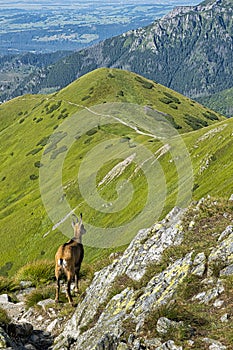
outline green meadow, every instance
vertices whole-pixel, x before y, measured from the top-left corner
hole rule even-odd
[[[233,150],[232,133],[233,126],[232,121],[174,91],[138,75],[122,70],[101,68],[85,75],[57,93],[46,95],[26,95],[12,100],[0,106],[1,158],[0,236],[1,240],[0,274],[10,276],[28,262],[45,259],[52,259],[59,245],[72,236],[71,220],[69,216],[72,210],[78,215],[82,212],[87,231],[84,241],[85,245],[85,261],[91,264],[108,256],[110,252],[123,250],[138,231],[160,219],[175,205],[185,205],[193,199],[197,200],[207,195],[228,199],[233,191],[232,175],[233,167],[231,160]],[[152,167],[148,161],[149,157],[153,157]],[[141,151],[142,157],[134,154]],[[92,200],[95,193],[97,199]]]

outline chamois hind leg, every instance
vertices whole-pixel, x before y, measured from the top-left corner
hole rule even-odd
[[[71,291],[70,291],[72,279],[72,275],[69,271],[67,274],[67,285],[66,292],[69,303],[73,305],[73,300],[71,295]]]
[[[75,292],[78,293],[79,291],[78,280],[79,282],[79,276],[80,266],[77,267],[76,265],[75,274]]]

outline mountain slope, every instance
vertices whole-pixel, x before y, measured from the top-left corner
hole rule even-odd
[[[225,115],[225,116],[232,117],[233,115],[233,88],[229,88],[231,89],[224,90],[218,93],[209,96],[203,97],[198,98],[197,100],[201,103],[216,111]]]
[[[232,0],[210,0],[202,3],[198,6],[190,7],[179,7],[166,16],[147,27],[128,32],[120,36],[106,40],[94,46],[73,54],[63,59],[43,71],[43,76],[34,76],[32,80],[23,82],[20,89],[26,92],[39,92],[42,88],[55,87],[63,87],[80,76],[98,67],[117,67],[133,71],[193,98],[218,92],[232,86],[233,56],[232,10],[233,6]],[[15,96],[20,92],[16,90]]]
[[[0,106],[1,154],[1,196],[0,205],[1,227],[0,234],[2,250],[0,261],[2,274],[12,273],[27,262],[36,259],[52,257],[58,245],[66,239],[61,233],[60,221],[65,215],[59,211],[65,198],[72,209],[77,208],[77,214],[82,211],[85,222],[95,227],[110,228],[127,224],[137,218],[145,205],[148,194],[147,174],[133,161],[123,168],[122,164],[129,156],[134,157],[138,144],[143,146],[144,151],[154,155],[156,161],[161,162],[162,172],[158,169],[158,179],[166,189],[164,206],[160,202],[159,187],[150,192],[153,210],[156,215],[163,215],[175,205],[179,190],[178,173],[186,163],[181,153],[175,155],[169,151],[169,145],[172,141],[169,131],[172,125],[174,140],[180,140],[182,148],[187,148],[185,156],[193,162],[194,188],[194,195],[198,198],[207,193],[229,197],[232,186],[231,168],[232,140],[232,121],[220,117],[198,104],[160,85],[132,73],[113,69],[100,69],[82,77],[68,87],[53,95],[27,95],[19,97]],[[129,202],[120,211],[103,213],[97,210],[82,195],[77,176],[83,163],[102,144],[104,149],[92,159],[91,166],[84,168],[84,178],[89,179],[94,165],[98,160],[100,165],[95,178],[96,184],[101,184],[108,174],[120,164],[122,171],[114,178],[100,186],[101,196],[109,203],[115,202],[121,193],[118,180],[125,184],[130,179],[135,190]],[[61,192],[51,194],[49,204],[55,211],[56,221],[50,219],[45,209],[40,192],[44,184],[49,196],[53,186],[59,179],[59,171],[56,160],[62,168],[62,185]],[[136,232],[125,228],[124,233],[111,246],[106,241],[106,252],[113,250],[115,246],[124,245]],[[90,261],[104,254],[104,250],[93,243],[96,248],[86,248],[86,259]],[[108,122],[109,112],[114,117],[116,102],[123,102],[123,110],[118,110],[117,123],[113,124]],[[107,153],[115,143],[121,148],[119,152],[109,159],[104,159]],[[67,144],[65,126],[71,127],[74,137],[72,145]],[[52,168],[54,163],[55,173],[43,182],[41,178],[44,170]],[[81,129],[82,118],[91,115],[91,123],[86,122],[86,130]],[[87,239],[95,242],[96,230],[89,229]],[[72,235],[69,219],[64,222],[66,235]],[[184,137],[185,145],[177,132],[189,131]],[[208,180],[213,169],[215,176],[215,183]],[[161,97],[173,100],[167,104],[161,101]],[[133,103],[133,113],[124,119]],[[181,169],[176,169],[180,157]],[[106,114],[107,122],[100,123]],[[48,168],[45,163],[46,159],[45,154],[48,158]],[[179,181],[188,181],[186,176]],[[178,107],[171,109],[171,103]],[[178,124],[183,128],[175,130]],[[139,221],[139,229],[143,223]],[[147,121],[151,123],[148,128]],[[192,173],[190,179],[192,185]]]

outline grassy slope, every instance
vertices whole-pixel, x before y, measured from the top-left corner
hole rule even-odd
[[[181,132],[192,131],[191,127],[184,122],[184,114],[190,114],[211,124],[217,122],[203,116],[207,109],[174,92],[162,86],[138,77],[134,74],[117,70],[100,69],[86,75],[56,94],[32,96],[27,95],[13,100],[0,106],[1,117],[0,121],[1,139],[0,151],[1,155],[1,171],[0,175],[1,187],[0,207],[1,227],[0,233],[2,252],[0,260],[1,273],[7,272],[12,273],[28,261],[40,258],[51,258],[60,243],[67,239],[58,229],[43,237],[52,228],[53,224],[47,216],[40,197],[38,163],[41,159],[45,138],[53,133],[56,127],[75,112],[83,108],[77,105],[90,106],[103,102],[125,101],[150,106],[174,117],[176,123],[182,126]],[[77,187],[77,171],[82,157],[98,142],[121,135],[129,137],[132,142],[143,143],[153,151],[161,147],[161,143],[149,140],[148,137],[136,134],[133,130],[118,124],[116,128],[104,127],[93,135],[83,135],[72,148],[65,161],[63,179],[67,197],[73,208],[80,204],[87,221],[97,220],[97,224],[110,226],[128,221],[142,208],[146,194],[146,183],[141,176],[135,177],[133,183],[137,191],[130,206],[121,211],[120,215],[104,216],[96,212],[80,199]],[[196,143],[200,135],[207,132],[207,127],[201,130],[193,131],[185,135],[185,140],[192,156],[195,172],[195,183],[197,188],[194,192],[195,197],[199,198],[206,193],[228,197],[232,191],[231,166],[230,159],[233,149],[231,138],[232,130],[232,120],[221,120],[223,124],[227,126],[212,137]],[[168,185],[168,198],[164,211],[169,210],[174,203],[174,193],[178,190],[174,186],[176,171],[169,161],[172,157],[168,154],[160,159]],[[91,261],[103,254],[102,250],[86,248],[86,260]],[[198,175],[200,164],[208,154],[213,154],[209,167],[202,174]],[[114,183],[107,186],[102,196],[109,200],[116,197]],[[164,92],[168,93],[172,96],[179,99],[179,104],[175,98],[170,104],[161,102],[160,98],[165,97]],[[99,178],[110,170],[113,164],[109,164],[100,171]],[[131,168],[127,169],[121,178],[128,178]],[[208,179],[214,170],[216,183]],[[177,105],[177,109],[170,107],[171,103]],[[208,128],[215,128],[216,123]]]

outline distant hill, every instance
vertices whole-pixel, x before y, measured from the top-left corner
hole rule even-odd
[[[35,53],[11,54],[0,56],[0,102],[3,102],[19,95],[21,95],[26,87],[26,85],[22,91],[19,87],[23,81],[29,79],[33,85],[33,77],[37,76],[42,78],[44,68],[49,66],[53,64],[65,56],[72,53],[69,51],[58,51],[51,53],[43,54],[39,53]]]
[[[16,96],[23,93],[37,93],[47,88],[54,88],[59,89],[67,85],[78,77],[99,67],[114,67],[126,69],[135,72],[193,98],[212,94],[232,87],[233,57],[233,39],[232,35],[233,19],[233,11],[232,0],[212,0],[204,2],[197,6],[179,7],[161,19],[155,21],[152,25],[136,30],[130,31],[124,34],[104,41],[92,47],[82,50],[62,59],[55,64],[45,68],[41,73],[25,79],[11,95]]]
[[[181,132],[193,163],[194,183],[193,194],[196,199],[208,193],[228,197],[232,187],[231,167],[232,147],[232,122],[191,100],[161,85],[133,73],[116,69],[101,68],[83,76],[59,92],[48,95],[25,95],[0,105],[0,122],[1,142],[0,146],[1,160],[0,180],[1,184],[0,213],[1,220],[0,233],[2,251],[0,259],[0,274],[11,274],[27,262],[37,259],[52,258],[58,245],[66,239],[59,231],[60,227],[52,231],[53,224],[47,214],[41,199],[39,174],[44,165],[42,155],[45,150],[53,165],[53,160],[58,159],[67,149],[62,140],[67,135],[58,128],[65,121],[69,122],[73,115],[76,119],[74,129],[75,141],[63,164],[63,194],[54,207],[60,221],[58,207],[65,197],[73,209],[78,206],[78,212],[82,211],[86,222],[102,227],[118,226],[128,221],[141,210],[147,197],[147,184],[144,174],[137,170],[132,182],[136,192],[128,205],[120,211],[106,216],[93,209],[82,197],[77,181],[77,174],[83,158],[102,142],[106,142],[106,149],[110,148],[115,138],[133,155],[138,142],[152,152],[158,155],[165,174],[167,185],[167,198],[164,209],[164,214],[174,205],[177,192],[177,172],[175,168],[176,158],[169,153],[169,148],[163,148],[163,142],[153,137],[159,130],[137,127],[137,115],[132,115],[130,119],[124,123],[121,122],[121,115],[117,114],[118,122],[114,125],[100,125],[101,114],[92,108],[100,103],[103,107],[116,102],[125,103],[125,109],[132,104],[141,105],[150,121],[167,120],[176,132],[176,137]],[[103,163],[96,180],[100,182],[103,178],[123,157],[119,154],[115,156],[120,157],[104,163],[104,151],[97,156]],[[94,118],[94,127],[88,124],[89,130],[80,135],[79,131],[80,115],[81,111],[92,111]],[[117,198],[116,184],[113,180],[101,189],[103,197],[110,201]],[[92,261],[96,256],[105,254],[103,250],[86,247],[86,259]],[[128,179],[134,168],[133,164],[121,174],[120,180]],[[156,192],[152,198],[156,206],[161,206]],[[67,232],[73,232],[67,219]],[[123,234],[132,236],[133,232],[127,232]],[[50,177],[51,184],[57,179]],[[89,232],[89,237],[94,237],[93,232]],[[214,173],[214,181],[209,179]],[[124,108],[121,113],[123,117],[125,112]],[[120,245],[121,241],[115,242]]]

